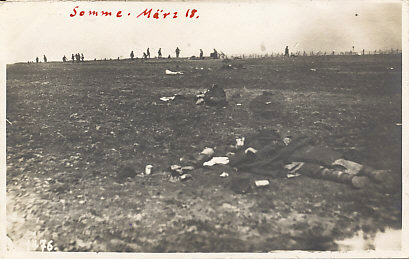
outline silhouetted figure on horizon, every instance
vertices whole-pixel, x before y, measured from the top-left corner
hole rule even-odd
[[[73,53],[71,58],[72,60],[73,63],[75,60],[74,54]]]
[[[204,50],[200,49],[200,59],[203,59],[203,51]]]
[[[162,55],[161,48],[159,48],[158,53],[158,58],[162,58]]]
[[[43,56],[44,61],[46,64],[47,60],[47,58],[44,54]]]
[[[284,55],[285,57],[289,57],[289,49],[287,45],[285,49],[285,54]]]
[[[66,56],[64,55],[62,59],[64,63],[65,62],[67,61],[67,60]]]
[[[176,58],[179,58],[180,51],[181,50],[177,47],[175,51],[176,54]]]
[[[133,61],[134,58],[134,53],[135,52],[131,51],[130,56]]]
[[[39,59],[40,58],[36,57],[36,63],[39,63]]]
[[[84,61],[84,56],[82,52],[81,55],[81,61]]]
[[[170,53],[168,56],[168,59],[172,58],[171,57]]]
[[[147,59],[147,55],[144,51],[143,54],[143,59]]]
[[[150,52],[148,47],[147,49],[146,55],[149,59],[150,57]]]
[[[218,57],[218,53],[216,49],[213,49],[213,53],[211,53],[211,57],[214,59],[217,59]]]

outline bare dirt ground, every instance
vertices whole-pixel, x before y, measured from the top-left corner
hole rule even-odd
[[[401,97],[401,57],[393,55],[370,56],[299,57],[288,59],[274,59],[234,60],[229,63],[242,68],[230,69],[222,60],[202,60],[102,61],[77,63],[17,64],[7,66],[7,118],[12,124],[7,125],[7,200],[8,235],[17,247],[27,249],[27,241],[52,240],[53,250],[64,251],[201,252],[265,252],[278,249],[338,250],[335,240],[351,237],[359,229],[370,235],[388,228],[401,229]],[[306,135],[344,154],[345,158],[380,169],[391,169],[396,185],[393,190],[379,191],[356,189],[349,185],[301,176],[294,178],[271,178],[234,171],[227,167],[199,168],[193,171],[191,181],[169,182],[169,166],[178,162],[180,157],[200,152],[204,147],[214,147],[217,155],[225,155],[227,145],[234,143],[235,137],[252,133],[264,126],[275,128],[284,134],[293,136]],[[200,105],[195,105],[194,94],[210,87],[214,82],[226,90],[229,104],[225,108]],[[233,191],[236,178],[253,180],[268,179],[271,184],[263,189],[253,185],[247,194],[237,194]],[[147,176],[139,175],[129,179],[119,177],[124,167],[130,166],[142,174],[147,163],[153,165],[153,175]],[[171,96],[177,93],[184,96],[168,102],[158,100],[163,96]],[[184,75],[165,75],[165,69],[184,71]],[[223,170],[231,175],[226,178],[218,177]],[[263,91],[272,92],[271,96],[261,96]]]

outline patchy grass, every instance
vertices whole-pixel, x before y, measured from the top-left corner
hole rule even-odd
[[[229,177],[222,179],[218,174],[230,168],[198,169],[192,172],[193,179],[185,182],[170,182],[167,168],[181,157],[199,152],[205,147],[215,147],[216,155],[223,155],[236,136],[244,136],[264,126],[276,128],[284,135],[308,135],[343,153],[346,158],[381,169],[393,169],[392,177],[401,180],[401,127],[395,124],[401,122],[401,56],[369,56],[302,57],[291,59],[270,59],[236,60],[231,64],[241,64],[244,69],[227,69],[221,60],[200,60],[104,61],[77,63],[17,64],[7,66],[7,117],[13,124],[7,126],[7,189],[8,235],[16,245],[26,247],[26,240],[50,240],[61,251],[206,252],[264,252],[276,249],[337,250],[334,240],[350,236],[361,228],[373,233],[386,227],[401,228],[401,188],[392,193],[380,193],[354,189],[350,186],[303,176],[291,179],[269,179],[271,185],[240,196],[232,191],[232,179],[243,177],[253,181],[264,177],[231,171]],[[229,105],[224,108],[195,105],[194,94],[209,87],[214,83],[226,89]],[[147,164],[153,164],[152,176],[118,179],[118,171],[127,166],[141,173]],[[185,97],[162,103],[159,98],[179,93]],[[164,73],[165,69],[184,71],[184,75],[171,76]],[[262,91],[269,91],[273,95],[261,96]]]

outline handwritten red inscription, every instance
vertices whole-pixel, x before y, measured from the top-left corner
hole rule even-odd
[[[125,12],[125,15],[123,15],[124,11],[100,11],[90,10],[86,11],[79,9],[79,6],[75,6],[69,16],[72,17],[93,16],[110,17],[115,17],[119,18],[133,15],[129,12]],[[136,18],[141,18],[162,19],[174,19],[178,18],[179,13],[176,11],[166,11],[158,9],[154,12],[152,8],[150,9],[145,9],[144,11],[136,13]],[[198,10],[194,9],[187,9],[184,17],[191,19],[194,18],[199,19]]]

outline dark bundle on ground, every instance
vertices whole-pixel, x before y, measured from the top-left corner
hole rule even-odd
[[[205,93],[204,100],[206,104],[211,105],[218,105],[222,106],[227,105],[226,93],[224,89],[221,87],[215,84],[213,84],[211,88]]]

